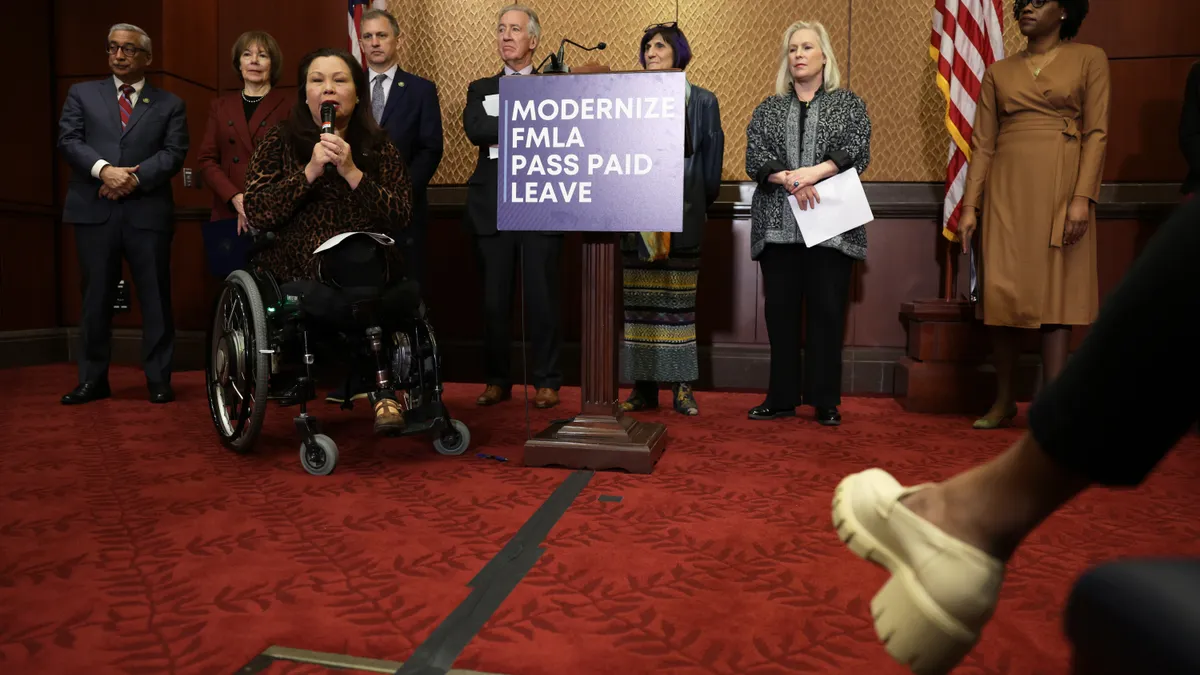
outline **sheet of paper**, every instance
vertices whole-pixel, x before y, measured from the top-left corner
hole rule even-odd
[[[389,246],[394,244],[394,240],[387,235],[369,232],[352,231],[339,234],[332,237],[320,245],[314,252],[314,254],[322,252],[333,248],[347,238],[354,235],[360,234],[369,236],[382,245]]]
[[[498,117],[499,113],[499,98],[498,94],[486,95],[483,102],[483,106],[487,115],[494,117]]]
[[[499,145],[493,145],[489,147],[488,158],[494,160],[499,158]]]
[[[802,211],[794,195],[789,195],[788,201],[806,245],[810,248],[867,223],[874,219],[857,171],[850,169],[819,183],[815,187],[821,203]]]

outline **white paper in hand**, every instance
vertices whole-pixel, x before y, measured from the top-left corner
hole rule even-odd
[[[495,160],[499,158],[499,145],[493,145],[489,146],[488,159]]]
[[[874,219],[857,171],[850,169],[815,185],[821,203],[802,211],[795,197],[789,194],[788,201],[806,245],[810,248],[867,223]]]
[[[394,244],[394,240],[389,236],[382,234],[370,232],[351,231],[342,233],[334,236],[322,243],[314,252],[314,254],[320,253],[333,248],[346,239],[351,236],[360,234],[369,236],[382,245],[389,246]]]
[[[498,117],[499,113],[499,99],[498,94],[493,94],[489,95],[486,95],[483,101],[483,106],[487,115],[494,117]]]

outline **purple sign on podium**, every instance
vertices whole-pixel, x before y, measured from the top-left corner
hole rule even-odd
[[[624,232],[645,230],[650,223],[655,231],[682,232],[685,104],[685,77],[683,72],[640,72],[501,77],[498,107],[500,133],[497,226],[499,230]]]

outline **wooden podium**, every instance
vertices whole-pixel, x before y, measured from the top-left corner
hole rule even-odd
[[[640,421],[625,415],[619,400],[617,338],[623,324],[621,304],[618,299],[621,263],[617,235],[605,233],[583,233],[582,276],[583,274],[581,353],[581,411],[573,420],[553,424],[535,436],[525,444],[524,466],[554,466],[592,470],[622,469],[635,473],[650,473],[666,447],[667,434],[665,425]]]
[[[608,232],[584,232],[582,262],[581,407],[579,414],[570,420],[553,424],[536,435],[525,444],[523,465],[537,467],[562,467],[575,469],[608,470],[619,469],[634,473],[651,473],[666,447],[667,433],[665,424],[644,422],[625,415],[619,400],[619,356],[617,351],[618,337],[623,327],[621,258],[618,243],[620,234]],[[588,64],[574,70],[575,74],[612,72],[608,67]]]

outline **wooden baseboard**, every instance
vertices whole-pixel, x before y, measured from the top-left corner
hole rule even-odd
[[[0,368],[9,368],[65,362],[69,360],[67,339],[65,329],[55,328],[31,330],[0,332]]]
[[[744,391],[765,391],[769,378],[770,357],[768,345],[718,343],[701,347],[699,351],[701,378],[695,385],[702,390]],[[6,368],[78,361],[79,329],[72,327],[36,331],[0,332],[0,367]],[[893,395],[896,365],[904,356],[904,349],[848,347],[844,350],[842,388],[845,395]],[[482,369],[482,344],[477,341],[452,341],[442,343],[444,380],[452,382],[480,382],[484,379]],[[176,372],[203,370],[205,357],[205,335],[199,332],[181,332],[176,334],[175,367]],[[141,362],[141,331],[136,329],[114,329],[111,360],[114,364],[138,366]],[[577,343],[567,343],[561,348],[565,385],[578,386],[580,349]],[[513,382],[524,382],[522,350],[519,344],[514,344],[512,352]]]

